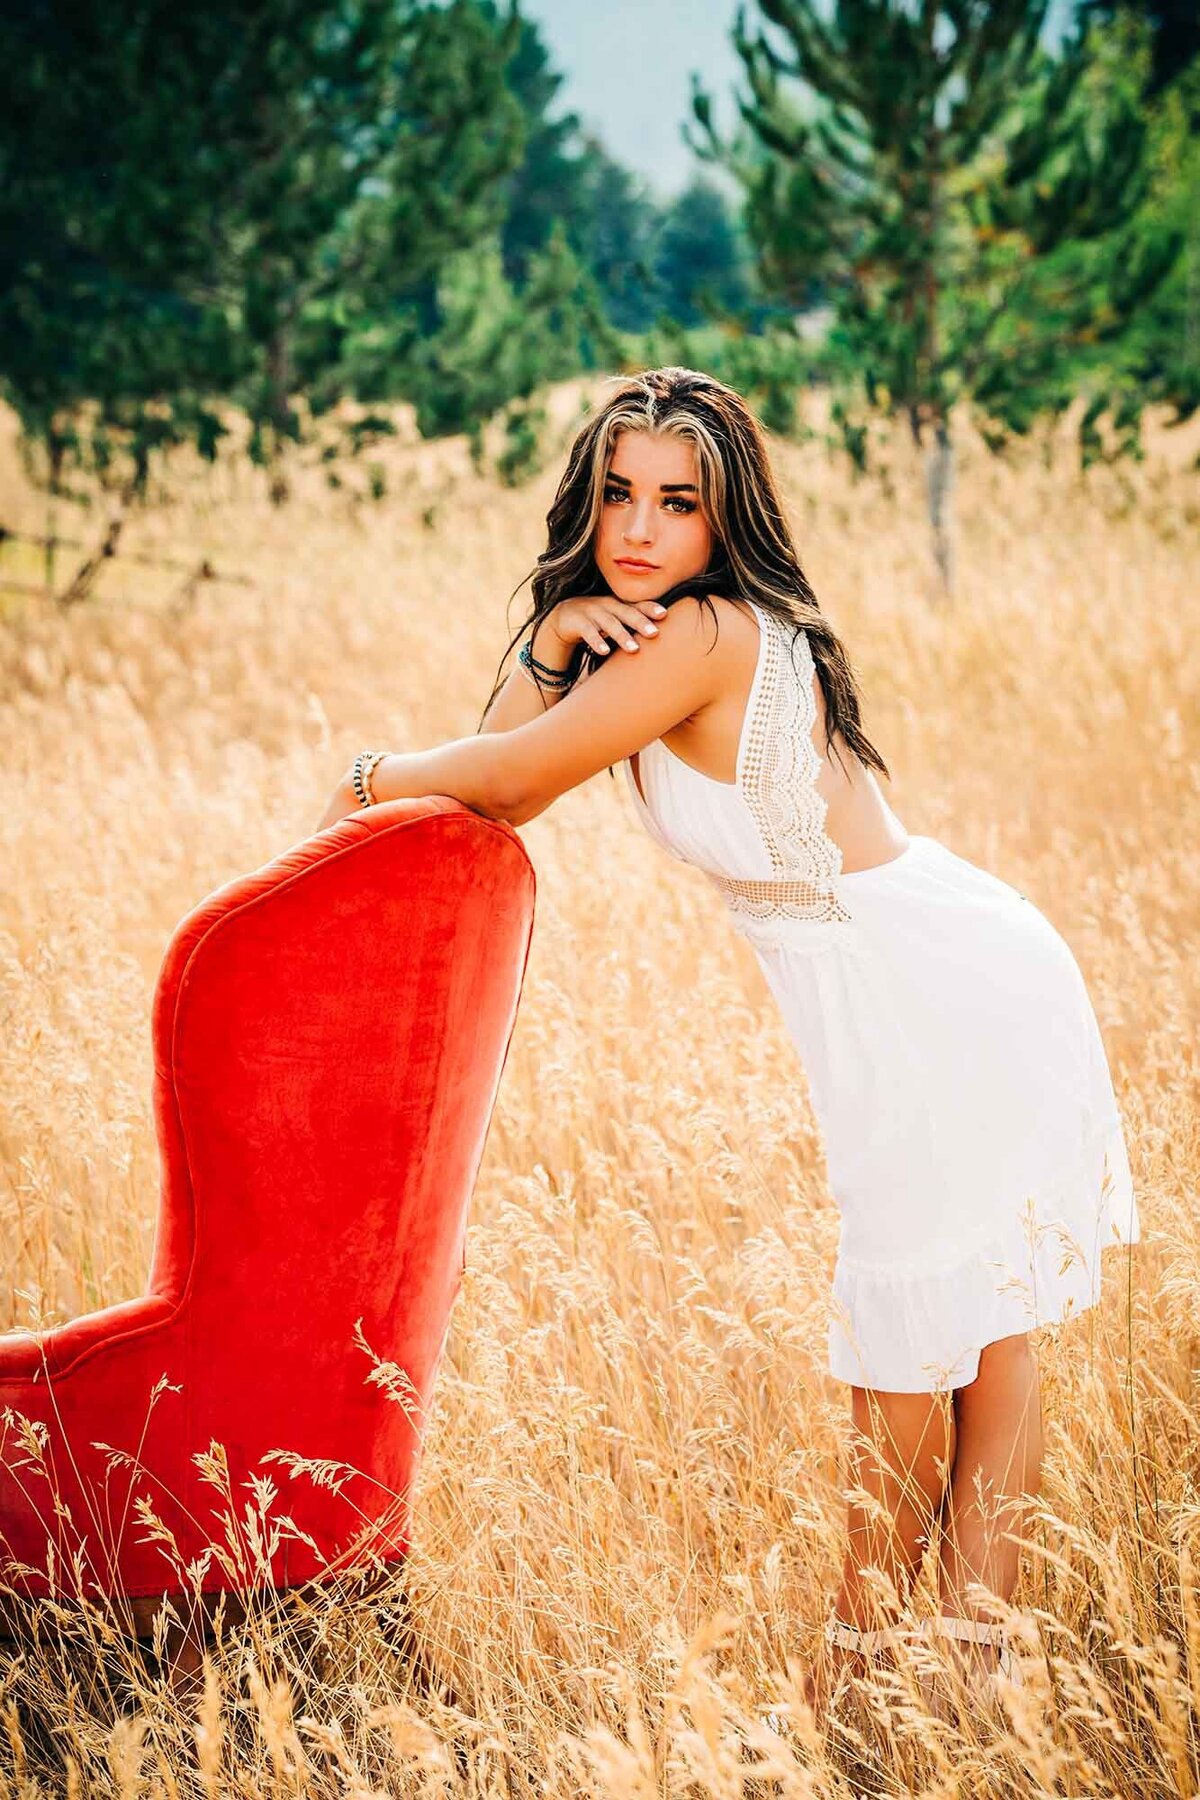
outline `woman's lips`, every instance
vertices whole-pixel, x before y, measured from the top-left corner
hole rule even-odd
[[[618,566],[628,569],[632,572],[653,572],[659,565],[625,559],[617,559]]]

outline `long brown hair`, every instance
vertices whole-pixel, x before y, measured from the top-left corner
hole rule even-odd
[[[807,634],[825,700],[827,750],[836,730],[861,761],[891,779],[886,764],[861,728],[859,689],[847,652],[822,611],[806,578],[785,519],[762,428],[744,399],[732,388],[704,372],[669,366],[613,378],[615,392],[577,431],[554,501],[547,515],[548,541],[533,571],[514,592],[530,580],[534,607],[507,646],[482,716],[486,717],[504,681],[504,663],[529,627],[540,623],[561,600],[612,593],[595,563],[594,546],[607,473],[618,434],[627,430],[677,434],[694,445],[699,502],[713,532],[709,567],[655,597],[665,606],[689,594],[708,606],[719,629],[710,595],[750,599]],[[567,666],[573,682],[606,658],[581,641]]]

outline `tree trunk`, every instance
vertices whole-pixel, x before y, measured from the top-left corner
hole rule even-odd
[[[952,505],[951,500],[954,478],[954,453],[948,422],[943,416],[934,420],[934,444],[928,453],[926,466],[928,512],[932,530],[934,557],[941,585],[940,600],[949,601],[954,595],[954,554],[952,538]]]
[[[269,497],[274,505],[281,505],[290,497],[290,487],[282,466],[282,447],[288,436],[288,399],[291,383],[290,351],[285,327],[280,326],[272,337],[268,352],[269,413],[271,432]]]
[[[57,502],[61,489],[61,479],[65,447],[63,439],[52,425],[48,440],[49,466],[49,478],[47,501],[44,567],[44,578],[47,597],[53,597],[55,582],[55,563],[57,512]]]

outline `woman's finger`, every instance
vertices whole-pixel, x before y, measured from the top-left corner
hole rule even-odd
[[[614,611],[601,621],[601,628],[609,632],[615,641],[628,650],[637,650],[640,646],[623,618]]]
[[[624,609],[621,616],[625,618],[627,623],[643,628],[646,623],[665,617],[666,609],[657,602],[648,601],[641,603],[624,603]]]

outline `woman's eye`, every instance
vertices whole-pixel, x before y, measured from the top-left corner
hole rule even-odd
[[[680,513],[684,515],[692,513],[695,509],[696,503],[679,496],[669,496],[663,504],[679,509]],[[627,491],[613,488],[605,488],[604,493],[604,498],[606,502],[620,501],[628,498]]]

